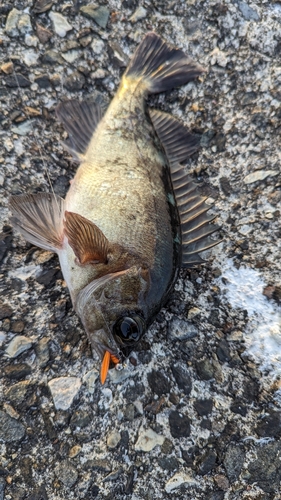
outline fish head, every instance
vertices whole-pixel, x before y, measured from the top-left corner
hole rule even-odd
[[[147,310],[144,299],[149,285],[146,271],[134,266],[125,270],[105,275],[93,281],[80,291],[76,301],[75,308],[81,319],[90,341],[93,350],[97,352],[102,361],[101,374],[101,381],[104,382],[109,367],[114,365],[124,359],[144,334],[147,326]]]

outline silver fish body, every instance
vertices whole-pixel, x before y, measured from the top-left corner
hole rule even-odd
[[[213,219],[207,215],[208,207],[180,163],[198,148],[197,140],[178,122],[168,115],[154,110],[147,112],[145,100],[149,93],[156,93],[185,83],[202,73],[203,69],[179,50],[170,48],[155,33],[148,33],[141,43],[121,81],[119,89],[104,116],[96,104],[68,101],[60,104],[57,113],[69,134],[70,142],[69,148],[79,161],[80,165],[64,201],[53,195],[27,195],[12,197],[11,204],[14,225],[30,242],[57,252],[64,277],[70,291],[74,307],[81,319],[92,345],[103,360],[101,378],[103,383],[110,361],[114,364],[139,340],[167,298],[180,266],[197,265],[201,260],[197,253],[216,244],[208,236],[218,228],[209,222]]]

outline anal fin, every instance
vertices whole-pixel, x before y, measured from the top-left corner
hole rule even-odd
[[[60,122],[62,122],[69,135],[68,141],[63,144],[69,152],[73,155],[76,160],[81,161],[86,151],[98,124],[102,117],[102,112],[101,108],[97,103],[87,100],[80,102],[77,100],[69,100],[61,103],[57,106],[56,111],[57,116]]]
[[[71,212],[65,211],[65,216],[64,225],[65,235],[67,236],[69,244],[73,250],[80,265],[100,263],[101,262],[106,263],[108,255],[109,245],[108,241],[101,230],[92,222],[79,214]]]
[[[197,191],[197,187],[185,171],[184,167],[178,164],[171,164],[171,177],[181,224],[182,252],[182,267],[192,267],[200,264],[204,262],[199,253],[209,249],[221,242],[221,239],[217,240],[212,239],[211,235],[219,229],[219,226],[211,223],[215,217],[207,213],[211,206],[205,203],[206,198],[199,195]]]
[[[62,223],[64,210],[64,200],[57,195],[46,193],[31,194],[12,196],[9,201],[9,206],[13,214],[11,221],[14,227],[24,236],[26,240],[35,245],[44,249],[56,252],[62,247],[63,237],[63,227]]]

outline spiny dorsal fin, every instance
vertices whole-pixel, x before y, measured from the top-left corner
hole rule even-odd
[[[197,187],[186,172],[184,167],[179,164],[171,163],[171,177],[181,223],[182,251],[182,267],[192,267],[205,261],[197,254],[212,247],[221,242],[221,240],[214,240],[210,238],[210,235],[219,229],[219,226],[209,223],[216,217],[206,214],[211,207],[205,203],[206,198],[201,196],[197,192]]]
[[[195,152],[199,149],[199,143],[200,139],[196,136],[187,131],[187,129],[175,118],[163,112],[157,110],[151,109],[149,113],[151,119],[155,130],[164,148],[170,163],[180,163],[185,161]]]
[[[64,200],[57,195],[46,193],[39,193],[37,194],[32,194],[13,196],[9,199],[9,205],[13,215],[11,221],[14,227],[23,235],[26,240],[35,245],[44,249],[56,252],[62,247],[63,237],[63,224],[62,224],[64,209]]]
[[[124,76],[125,78],[140,79],[147,89],[148,93],[156,93],[164,91],[183,85],[197,77],[205,71],[201,66],[189,57],[181,50],[168,46],[155,32],[149,32],[144,38],[136,50]]]
[[[101,230],[91,221],[76,213],[65,211],[65,216],[64,225],[65,235],[67,236],[69,244],[73,250],[80,264],[83,265],[91,263],[107,262],[108,248],[109,246],[108,241]]]
[[[98,104],[89,100],[81,102],[74,100],[69,100],[61,103],[57,106],[56,111],[57,116],[64,126],[69,135],[68,141],[64,143],[65,147],[72,153],[76,160],[81,161],[85,153],[92,138],[94,132],[98,124],[102,117],[102,110]]]

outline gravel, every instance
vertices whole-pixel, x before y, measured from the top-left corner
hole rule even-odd
[[[279,3],[270,1],[207,0],[203,2],[114,0],[106,2],[53,2],[49,0],[24,1],[0,5],[0,144],[0,263],[0,500],[63,500],[67,499],[198,500],[280,500],[281,374],[280,292],[281,288],[280,221],[281,185],[279,141],[281,111],[280,30],[281,12]],[[117,91],[121,76],[135,48],[147,31],[155,30],[167,41],[189,53],[208,70],[200,80],[164,94],[149,97],[149,105],[173,114],[201,137],[201,151],[190,159],[187,166],[202,195],[215,204],[212,210],[222,228],[223,242],[206,255],[206,263],[200,268],[181,272],[168,302],[122,369],[111,371],[105,385],[99,385],[99,361],[93,358],[85,333],[71,306],[69,295],[56,257],[27,243],[12,231],[7,207],[9,195],[51,190],[50,182],[58,195],[64,196],[77,168],[60,143],[67,138],[55,117],[55,105],[67,98],[92,98],[105,107]]]

